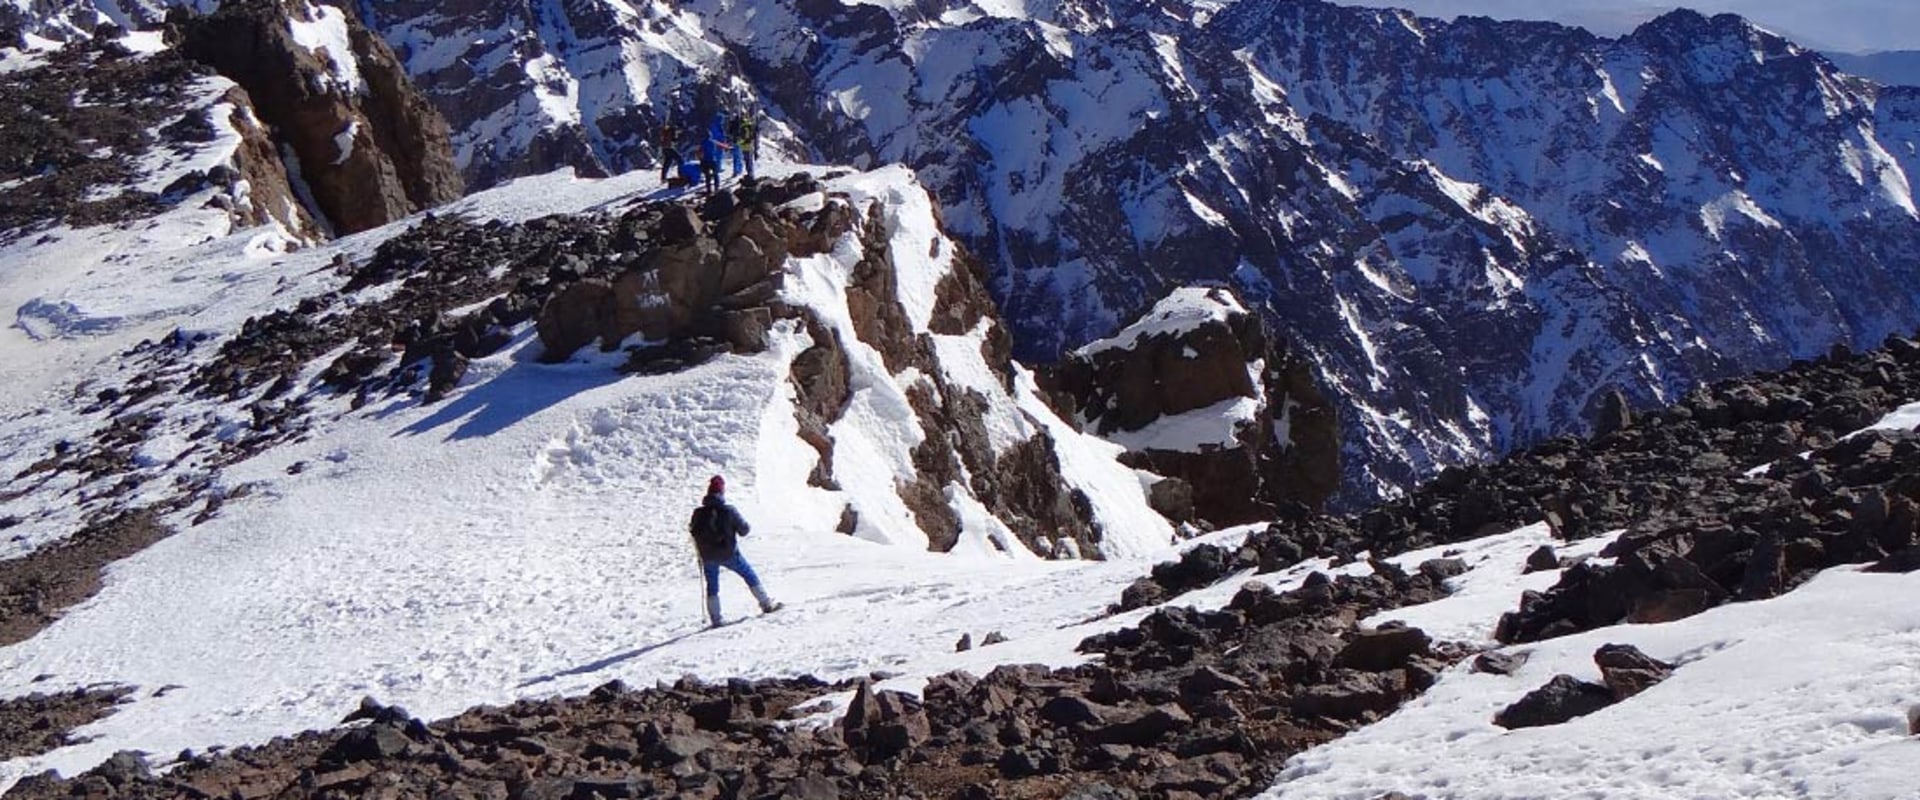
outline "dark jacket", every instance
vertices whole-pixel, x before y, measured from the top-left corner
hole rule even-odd
[[[749,534],[751,528],[741,514],[718,494],[707,494],[690,522],[690,528],[699,554],[704,561],[721,561],[733,557],[737,552],[737,538]],[[703,518],[711,515],[715,524],[712,538],[700,536]]]

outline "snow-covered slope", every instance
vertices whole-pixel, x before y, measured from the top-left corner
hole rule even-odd
[[[1920,679],[1912,664],[1920,613],[1911,599],[1920,588],[1920,575],[1869,574],[1842,567],[1779,599],[1730,606],[1661,625],[1621,625],[1519,649],[1529,657],[1513,675],[1450,673],[1429,693],[1385,721],[1294,759],[1274,790],[1261,798],[1372,798],[1388,787],[1414,797],[1511,798],[1583,796],[1616,798],[1807,797],[1892,800],[1914,796],[1910,766],[1920,747],[1909,727]],[[1559,673],[1596,681],[1593,652],[1605,644],[1632,644],[1652,657],[1679,665],[1671,678],[1628,702],[1552,727],[1506,730],[1489,722],[1497,712]],[[1435,604],[1387,614],[1431,631],[1467,607],[1475,625],[1455,632],[1491,636],[1484,613],[1466,593]],[[1499,596],[1509,601],[1518,589],[1509,582]],[[1476,573],[1462,578],[1469,583],[1487,578]]]
[[[853,399],[830,433],[836,445],[831,491],[809,481],[818,455],[799,435],[790,362],[811,344],[805,327],[776,324],[766,353],[725,357],[679,373],[622,377],[619,351],[546,364],[530,321],[495,355],[475,360],[447,400],[423,406],[416,391],[387,394],[364,406],[311,382],[333,355],[310,362],[281,402],[196,394],[176,387],[254,316],[311,302],[373,303],[396,289],[391,284],[341,292],[350,270],[413,220],[290,254],[275,231],[188,235],[202,211],[185,209],[122,229],[57,232],[46,241],[91,241],[56,283],[21,277],[53,245],[15,250],[7,289],[34,295],[24,306],[64,308],[62,327],[8,331],[7,364],[46,364],[34,381],[9,381],[5,441],[7,557],[50,548],[99,515],[148,506],[179,533],[110,567],[102,592],[27,641],[0,651],[7,695],[108,681],[144,687],[132,705],[88,731],[97,741],[4,769],[10,779],[50,765],[73,771],[129,746],[155,753],[252,741],[337,721],[344,707],[368,692],[434,714],[622,678],[641,684],[682,674],[849,676],[910,667],[969,632],[1078,641],[1054,629],[1088,619],[1173,538],[1170,525],[1147,508],[1140,474],[1115,462],[1120,449],[1079,434],[1047,410],[1023,373],[1007,388],[987,361],[992,321],[953,336],[929,331],[935,287],[957,265],[924,189],[900,168],[841,177],[805,204],[843,203],[857,215],[852,233],[829,252],[788,262],[787,299],[841,329]],[[1110,564],[1041,561],[964,484],[946,490],[960,529],[953,554],[927,554],[928,537],[897,493],[914,478],[920,443],[943,432],[924,429],[909,396],[932,377],[912,368],[895,373],[855,329],[845,291],[873,255],[863,231],[883,231],[909,321],[932,345],[939,378],[981,396],[990,448],[1047,434],[1064,483],[1082,496]],[[698,571],[683,526],[710,473],[729,476],[732,499],[756,525],[746,551],[788,608],[776,622],[702,634]],[[84,471],[46,470],[47,453],[94,439],[105,413],[94,395],[147,373],[158,340],[192,347],[150,400],[132,400],[145,426],[115,491]],[[476,195],[441,213],[511,223],[667,196],[651,174],[587,181],[562,171]],[[305,414],[305,430],[234,464],[220,443],[249,441],[268,406]],[[732,619],[752,608],[739,584],[723,594]],[[195,487],[204,504],[167,505],[167,498]],[[859,510],[854,537],[836,532],[849,508]]]

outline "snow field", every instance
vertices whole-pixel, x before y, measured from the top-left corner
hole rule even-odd
[[[1914,798],[1911,764],[1920,753],[1920,742],[1908,735],[1907,721],[1920,693],[1920,608],[1911,601],[1920,590],[1920,575],[1880,575],[1841,567],[1778,599],[1726,605],[1684,620],[1660,625],[1623,625],[1510,649],[1530,656],[1514,677],[1470,673],[1464,664],[1448,671],[1434,688],[1390,718],[1293,759],[1268,798],[1370,798],[1389,790],[1427,797],[1518,798],[1562,797],[1657,798]],[[1653,657],[1680,665],[1670,679],[1627,701],[1562,725],[1507,731],[1491,724],[1492,715],[1559,673],[1598,682],[1592,652],[1605,643],[1632,643]]]
[[[315,396],[313,435],[227,469],[218,485],[252,492],[198,527],[173,518],[180,533],[108,568],[104,590],[33,639],[0,651],[0,697],[110,682],[138,686],[133,702],[78,733],[93,740],[40,757],[0,764],[0,787],[49,767],[72,775],[125,748],[157,757],[332,726],[366,694],[432,719],[481,704],[580,691],[616,678],[641,686],[690,673],[712,678],[813,674],[832,680],[884,670],[923,676],[947,670],[957,638],[997,630],[1027,645],[968,657],[1075,663],[1074,643],[1125,618],[1085,626],[1145,567],[1139,560],[1174,556],[1170,527],[1146,509],[1138,475],[1114,462],[1115,448],[1073,433],[1038,401],[1025,374],[994,427],[1004,437],[1045,427],[1061,440],[1061,458],[1104,519],[1115,562],[1046,562],[1014,549],[1011,534],[967,496],[949,493],[968,528],[959,554],[929,554],[911,520],[872,512],[912,470],[896,451],[923,436],[902,397],[919,375],[887,375],[877,356],[845,334],[857,372],[855,410],[836,426],[844,493],[805,486],[816,454],[796,437],[787,363],[810,342],[783,324],[770,351],[660,377],[622,377],[612,369],[624,354],[585,353],[564,364],[540,364],[538,339],[524,326],[504,351],[473,362],[460,390],[434,406],[394,397],[349,414],[345,398]],[[149,329],[103,325],[88,339],[97,374],[116,374],[111,357],[139,335],[179,325],[226,333],[246,318],[338,286],[332,256],[364,257],[405,223],[290,255],[253,248],[247,233],[205,245],[155,243],[128,261],[173,265],[141,285],[78,272],[62,291],[77,309],[104,308],[115,298],[157,307]],[[686,519],[713,473],[727,475],[732,498],[756,527],[743,546],[771,592],[789,605],[775,617],[706,632],[697,564],[685,532]],[[599,182],[547,175],[466,199],[440,212],[519,220],[550,213],[614,207],[659,191],[646,174]],[[896,251],[926,253],[938,231],[912,174],[896,169],[835,183],[865,213],[865,199],[922,197],[918,214],[892,209]],[[792,293],[847,326],[831,302],[860,250],[851,239],[826,258],[788,264]],[[95,423],[60,401],[54,412],[0,423],[6,437],[44,450],[46,436],[87,436]],[[975,331],[940,343],[942,355],[972,353],[954,380],[978,388],[990,384]],[[723,574],[722,598],[730,620],[754,610],[742,583]],[[168,413],[189,420],[232,413],[220,404],[185,402]],[[849,500],[861,510],[863,538],[832,532]],[[24,359],[67,340],[25,342],[5,355]],[[902,266],[945,269],[947,259],[929,258]],[[165,438],[149,445],[160,456],[181,444]],[[902,284],[932,286],[937,279],[916,275]],[[72,529],[48,522],[47,537]]]

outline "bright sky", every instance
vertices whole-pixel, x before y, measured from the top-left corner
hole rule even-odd
[[[1705,13],[1737,12],[1767,28],[1783,34],[1808,47],[1839,52],[1867,52],[1881,50],[1920,50],[1920,4],[1909,0],[1704,0],[1683,4]],[[1681,4],[1651,0],[1558,0],[1546,4],[1537,0],[1338,0],[1347,5],[1409,8],[1422,15],[1446,18],[1467,14],[1507,19],[1544,19],[1581,25],[1603,35],[1614,36]]]

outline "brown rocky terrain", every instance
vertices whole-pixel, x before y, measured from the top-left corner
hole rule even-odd
[[[369,229],[460,197],[465,185],[453,163],[447,124],[415,88],[385,42],[367,31],[349,7],[316,7],[303,0],[252,0],[220,4],[216,12],[200,18],[177,6],[167,20],[181,55],[212,67],[244,88],[276,141],[290,147],[307,191],[334,231],[342,235]],[[295,40],[291,25],[316,24],[323,9],[343,16],[351,52],[313,51]],[[362,86],[342,85],[338,76],[345,71],[359,76]]]
[[[135,690],[127,687],[78,689],[54,694],[36,693],[0,701],[0,761],[36,755],[85,741],[72,735],[73,729],[110,714],[115,706]]]
[[[1198,452],[1148,448],[1128,453],[1129,464],[1178,480],[1186,491],[1171,515],[1222,526],[1272,519],[1279,505],[1293,503],[1320,510],[1340,485],[1340,433],[1335,410],[1315,386],[1311,365],[1289,353],[1283,343],[1271,338],[1259,316],[1237,310],[1221,321],[1204,322],[1190,329],[1144,337],[1130,346],[1069,353],[1065,360],[1042,370],[1042,381],[1064,417],[1081,416],[1092,432],[1105,436],[1141,430],[1167,417],[1206,408],[1239,398],[1262,398],[1251,424],[1241,426],[1232,447],[1209,447]],[[1230,289],[1215,288],[1221,302],[1239,306]]]
[[[1724,602],[1775,597],[1831,565],[1877,563],[1876,569],[1910,571],[1920,564],[1920,437],[1908,430],[1872,431],[1849,437],[1920,394],[1920,342],[1892,336],[1880,350],[1856,354],[1843,348],[1784,370],[1704,386],[1672,407],[1635,416],[1618,400],[1605,404],[1604,435],[1588,440],[1564,436],[1497,463],[1449,470],[1414,495],[1338,521],[1297,510],[1251,538],[1242,553],[1190,551],[1185,561],[1161,565],[1129,591],[1124,607],[1139,607],[1209,584],[1243,567],[1278,568],[1315,556],[1385,555],[1470,539],[1543,521],[1567,541],[1624,529],[1625,533],[1601,554],[1618,559],[1611,567],[1575,563],[1551,592],[1530,595],[1500,625],[1501,641],[1526,642],[1615,624],[1680,619]],[[1562,566],[1551,552],[1535,554],[1534,569]]]
[[[219,97],[235,106],[228,123],[243,136],[242,149],[227,165],[186,173],[157,193],[129,187],[145,179],[138,162],[158,150],[187,154],[215,139],[214,105],[196,99],[210,75],[206,69],[171,52],[137,56],[120,43],[110,25],[96,37],[74,41],[46,55],[44,65],[0,74],[0,126],[10,134],[0,139],[0,219],[0,237],[19,238],[59,224],[81,227],[118,223],[155,215],[213,187],[221,191],[207,201],[228,211],[237,226],[251,226],[276,218],[298,234],[312,225],[298,210],[278,155],[250,113],[244,92]]]

